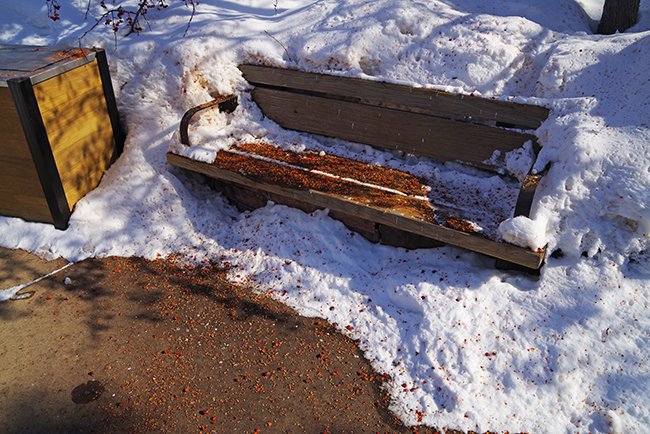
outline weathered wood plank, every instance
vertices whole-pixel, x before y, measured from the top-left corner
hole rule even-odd
[[[444,246],[444,243],[437,240],[412,233],[406,232],[400,229],[382,224],[378,224],[379,240],[381,244],[410,249],[432,248]]]
[[[374,207],[360,204],[342,197],[307,189],[297,189],[255,181],[239,173],[221,169],[214,165],[189,159],[169,152],[166,157],[169,164],[221,180],[234,183],[250,189],[265,191],[303,202],[385,225],[467,249],[535,269],[540,267],[543,259],[543,255],[523,248],[503,243],[499,243],[452,229],[385,211]]]
[[[315,190],[332,195],[341,196],[359,203],[388,211],[420,220],[433,222],[435,218],[435,211],[431,206],[428,200],[382,189],[377,186],[363,185],[354,180],[340,179],[333,174],[306,171],[296,166],[289,167],[271,160],[263,160],[250,155],[243,155],[239,153],[227,151],[220,151],[212,164],[220,169],[245,174],[247,178],[268,184],[279,185],[294,189],[304,190],[308,189]]]
[[[547,117],[550,110],[544,107],[493,100],[474,96],[453,94],[435,90],[416,88],[388,83],[320,74],[254,65],[240,65],[240,69],[248,82],[258,85],[298,89],[304,91],[336,95],[353,101],[376,106],[403,110],[462,121],[468,121],[481,123],[492,122],[499,122],[523,129],[537,129]]]
[[[495,150],[506,152],[519,148],[528,140],[535,141],[535,136],[485,126],[461,123],[415,113],[408,113],[396,110],[270,89],[256,88],[251,94],[266,116],[275,121],[283,127],[352,141],[392,150],[399,150],[448,161],[463,161],[478,167],[490,170],[495,169],[482,161],[489,160]]]
[[[285,150],[267,143],[255,142],[237,144],[232,150],[239,151],[310,170],[329,173],[338,177],[352,179],[365,183],[391,189],[408,195],[423,196],[427,194],[428,187],[423,184],[424,180],[418,178],[410,173],[381,166],[372,165],[351,159],[331,154],[322,155],[316,151],[306,150],[299,153]]]

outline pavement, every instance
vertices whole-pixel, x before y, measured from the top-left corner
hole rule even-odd
[[[0,302],[0,433],[149,432],[290,433],[395,432],[435,432],[427,427],[407,428],[387,410],[390,398],[381,385],[387,379],[374,371],[354,342],[322,320],[302,317],[287,306],[267,296],[228,282],[223,264],[215,264],[202,268],[183,268],[168,260],[147,261],[142,258],[110,258],[85,260],[20,291],[34,293],[30,298]],[[0,249],[0,289],[31,281],[65,265],[66,260],[47,261],[20,250]]]

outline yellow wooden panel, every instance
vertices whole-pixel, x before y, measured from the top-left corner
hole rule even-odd
[[[34,86],[34,92],[38,101],[39,108],[42,114],[52,111],[60,113],[66,108],[67,104],[74,102],[76,107],[80,99],[89,99],[97,101],[100,96],[103,100],[103,94],[101,84],[101,80],[96,60],[90,62],[51,78]]]
[[[1,139],[0,144],[0,215],[19,217],[28,220],[52,223],[52,219],[28,145],[24,136],[21,124],[9,89],[2,87],[0,91],[0,135]]]
[[[60,115],[62,107],[60,105],[63,100],[67,107],[72,106],[77,112],[82,113],[101,109],[106,104],[101,87],[81,88],[75,93],[68,92],[58,89],[49,89],[47,94],[43,93],[42,88],[37,84],[35,89],[40,88],[37,94],[39,109],[43,117]],[[52,93],[61,91],[60,98],[56,98]],[[59,89],[61,83],[57,83]]]
[[[35,85],[34,90],[57,167],[70,208],[87,193],[98,185],[104,172],[108,168],[114,149],[114,137],[107,109],[97,62],[94,60],[89,63]]]
[[[102,117],[102,110],[76,112],[73,116],[64,114],[56,117],[44,115],[43,118],[47,133],[55,159],[58,163],[59,152],[64,152],[69,151],[69,147],[86,137],[104,133],[102,125],[98,123]],[[107,132],[111,132],[109,120]],[[49,120],[45,121],[46,117]]]

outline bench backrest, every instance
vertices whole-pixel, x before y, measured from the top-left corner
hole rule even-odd
[[[240,65],[240,69],[248,82],[255,86],[252,96],[266,116],[286,128],[362,143],[381,148],[404,151],[447,161],[460,161],[492,171],[497,169],[486,162],[496,150],[505,153],[521,147],[526,141],[531,141],[535,154],[539,149],[535,136],[510,129],[527,130],[535,129],[548,117],[548,108],[449,93],[380,82],[253,65]]]

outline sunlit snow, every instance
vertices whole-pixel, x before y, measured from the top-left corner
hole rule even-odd
[[[390,375],[391,408],[407,424],[423,423],[460,429],[543,432],[644,432],[650,425],[650,293],[650,0],[641,0],[640,23],[622,35],[593,35],[595,1],[479,0],[278,0],[219,1],[201,0],[187,36],[183,37],[191,11],[182,1],[171,1],[168,10],[150,12],[144,33],[114,40],[109,29],[99,27],[81,43],[106,47],[120,111],[128,133],[124,154],[105,175],[100,186],[78,203],[66,231],[13,218],[0,218],[0,245],[73,261],[110,255],[155,257],[175,253],[187,261],[220,260],[232,264],[231,278],[268,292],[306,315],[324,317],[358,340],[375,369]],[[209,162],[219,148],[250,138],[274,140],[297,149],[320,143],[334,152],[344,144],[283,130],[265,118],[251,100],[237,64],[253,62],[485,96],[547,106],[552,112],[536,133],[542,149],[535,167],[551,167],[540,185],[529,224],[556,254],[548,258],[539,278],[496,270],[492,259],[450,247],[413,251],[372,244],[319,210],[311,215],[272,203],[252,213],[240,213],[200,178],[166,165],[165,154],[170,148],[180,153],[176,128],[185,109],[209,100],[211,92],[240,94],[241,105],[233,115],[209,113],[194,127],[192,157]],[[92,21],[83,22],[86,1],[63,2],[61,22],[49,21],[42,0],[29,0],[6,6],[0,18],[0,43],[78,45],[77,39]],[[431,164],[354,145],[351,152],[368,162],[426,168]],[[100,13],[95,1],[90,13]]]

